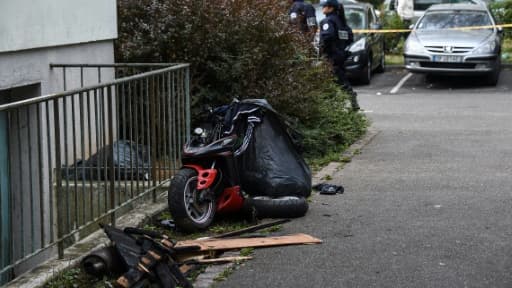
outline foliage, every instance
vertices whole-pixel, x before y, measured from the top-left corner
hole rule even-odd
[[[503,0],[505,1],[500,1],[492,2],[489,6],[490,9],[492,13],[495,17],[499,25],[500,24],[511,24],[512,22],[512,0]],[[508,37],[512,36],[512,31],[511,33],[510,29],[506,29],[505,32]]]
[[[402,33],[384,33],[385,48],[387,53],[391,53],[396,54],[401,53],[403,49],[403,43],[402,38],[406,39],[406,35]],[[387,13],[383,18],[383,29],[403,29],[407,28],[397,13]]]
[[[506,62],[512,62],[512,41],[511,37],[507,37],[509,38],[505,38],[503,43],[502,46],[502,60]]]
[[[266,98],[274,108],[292,119],[306,133],[306,152],[311,156],[321,155],[332,147],[315,147],[331,145],[337,146],[350,144],[355,134],[364,132],[364,116],[349,111],[346,98],[332,82],[331,72],[326,64],[312,65],[310,58],[314,53],[305,37],[288,24],[287,11],[290,1],[256,0],[222,0],[216,1],[194,0],[118,0],[119,28],[119,38],[116,44],[116,60],[123,62],[191,62],[191,82],[192,104],[196,112],[203,105],[216,105],[229,103],[233,98]]]
[[[404,65],[404,58],[402,54],[386,54],[385,56],[386,64],[391,65]]]
[[[254,253],[254,248],[250,247],[245,247],[247,248],[242,248],[240,251],[240,256],[245,256],[243,257],[250,256]]]
[[[44,284],[44,288],[63,288],[86,287],[95,288],[106,287],[111,286],[110,282],[106,280],[102,280],[89,276],[82,272],[80,268],[74,267],[73,268],[67,269],[56,275],[48,282]]]
[[[330,152],[343,150],[347,144],[353,143],[363,134],[366,129],[367,123],[365,118],[347,109],[348,96],[344,93],[340,92],[335,83],[329,83],[320,90],[317,98],[319,101],[319,112],[316,119],[312,119],[312,122],[317,124],[306,128],[304,145],[307,152],[315,158],[329,154]]]

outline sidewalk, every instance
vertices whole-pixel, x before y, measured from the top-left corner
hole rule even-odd
[[[307,233],[324,240],[323,245],[256,250],[253,259],[232,274],[227,280],[214,287],[413,287],[512,287],[512,212],[511,176],[512,140],[512,100],[509,94],[485,88],[486,94],[477,93],[472,90],[448,91],[429,91],[398,95],[360,95],[362,108],[375,112],[370,114],[375,126],[381,132],[354,159],[341,170],[333,169],[331,183],[345,185],[345,194],[332,196],[314,195],[308,216],[286,224],[281,233]]]

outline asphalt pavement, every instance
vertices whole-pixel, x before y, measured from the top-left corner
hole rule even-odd
[[[224,281],[216,284],[216,287],[493,287],[512,287],[512,101],[512,71],[503,71],[498,87],[487,87],[478,77],[470,78],[443,77],[431,79],[421,75],[412,75],[393,93],[389,93],[408,73],[401,70],[394,70],[375,76],[370,86],[356,86],[361,104],[379,133],[351,162],[334,174],[329,182],[344,185],[345,194],[332,196],[314,195],[307,217],[288,222],[280,233],[308,233],[325,241],[320,245],[295,246],[256,250],[253,260],[245,263]]]

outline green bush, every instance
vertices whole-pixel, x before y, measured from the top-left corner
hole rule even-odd
[[[401,54],[403,49],[402,45],[404,41],[400,41],[406,36],[402,33],[385,33],[384,36],[385,45],[385,49],[387,53],[397,54]],[[400,17],[395,13],[387,13],[383,18],[383,29],[405,29],[404,24]]]
[[[192,103],[194,110],[204,104],[215,105],[228,103],[234,98],[266,98],[279,111],[295,121],[308,138],[305,140],[307,156],[318,158],[339,145],[346,145],[355,139],[356,130],[360,136],[364,131],[365,125],[364,116],[349,111],[347,99],[332,82],[332,77],[328,67],[324,64],[313,66],[309,58],[313,53],[311,45],[300,33],[289,26],[286,12],[290,3],[286,1],[260,0],[223,0],[217,1],[195,0],[118,0],[119,28],[119,38],[116,44],[116,60],[122,62],[191,62],[191,83]],[[316,147],[317,143],[333,143],[332,147]],[[319,129],[323,132],[315,134]]]
[[[506,1],[492,2],[489,6],[492,13],[495,17],[499,25],[500,24],[511,24],[512,22],[512,0],[504,0]],[[505,29],[505,32],[508,37],[512,36],[512,31],[511,33],[510,27],[509,29]]]

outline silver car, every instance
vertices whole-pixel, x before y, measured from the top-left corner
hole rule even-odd
[[[431,6],[414,26],[412,31],[405,42],[404,53],[405,66],[408,71],[420,73],[461,75],[466,74],[486,75],[488,83],[495,86],[499,77],[501,62],[501,56],[502,28],[493,27],[495,23],[494,19],[485,5],[471,4],[443,4]],[[461,27],[473,27],[459,29]]]

